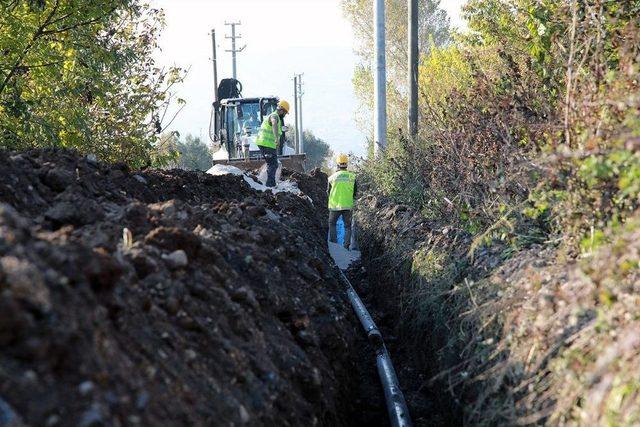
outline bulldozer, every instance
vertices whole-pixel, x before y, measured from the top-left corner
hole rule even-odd
[[[213,102],[209,130],[210,138],[213,144],[213,164],[229,164],[244,170],[252,170],[260,167],[265,163],[255,142],[263,120],[275,110],[279,99],[273,96],[246,98],[242,97],[242,85],[237,79],[223,79],[217,89],[215,102]],[[285,124],[280,144],[279,160],[283,167],[302,172],[304,168],[305,154],[296,153],[287,138],[287,128]]]

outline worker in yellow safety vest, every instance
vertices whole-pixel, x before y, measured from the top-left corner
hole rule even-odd
[[[278,165],[278,161],[277,152],[283,130],[282,130],[284,117],[289,113],[290,106],[287,101],[281,100],[277,105],[276,110],[271,114],[265,117],[262,123],[260,130],[256,139],[256,144],[260,150],[264,158],[267,165],[267,176],[266,187],[273,187],[276,185],[275,178]]]
[[[355,173],[348,171],[348,157],[344,154],[340,154],[337,159],[338,168],[337,172],[330,176],[328,180],[328,187],[327,191],[328,195],[329,221],[329,240],[334,243],[337,243],[336,222],[341,215],[345,226],[344,247],[348,250],[350,249],[352,226],[352,212],[354,205],[354,201],[357,190],[356,177]]]

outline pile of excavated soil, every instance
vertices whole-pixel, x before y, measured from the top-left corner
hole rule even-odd
[[[357,380],[356,349],[361,333],[331,263],[325,244],[325,218],[317,207],[325,206],[326,175],[292,175],[315,202],[292,194],[255,193],[239,176],[210,176],[202,173],[179,171],[131,172],[126,166],[97,163],[68,152],[38,151],[21,153],[0,152],[3,171],[0,175],[0,420],[17,425],[244,425],[339,425],[348,423],[353,382]]]

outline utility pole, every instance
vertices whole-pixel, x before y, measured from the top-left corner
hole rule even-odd
[[[408,44],[409,60],[408,69],[408,82],[410,90],[410,97],[408,117],[408,126],[410,137],[415,138],[418,132],[418,44],[418,0],[409,0],[408,11],[409,27]]]
[[[298,130],[298,113],[299,109],[298,102],[298,76],[294,74],[294,79],[293,77],[294,85],[294,103],[295,113],[294,117],[295,123],[295,130],[294,141],[296,154],[300,154],[300,150]]]
[[[386,105],[386,64],[385,41],[385,7],[384,0],[374,0],[374,28],[375,48],[374,55],[375,59],[374,94],[374,100],[375,104],[374,111],[374,154],[376,158],[386,149],[387,124]]]
[[[246,47],[246,45],[239,49],[236,49],[236,39],[241,39],[242,37],[240,34],[236,35],[236,26],[242,25],[240,21],[236,22],[225,22],[225,25],[231,27],[231,36],[225,36],[226,39],[231,39],[232,43],[232,48],[229,50],[225,50],[232,53],[232,74],[234,79],[237,79],[237,53],[242,52]]]
[[[217,59],[216,40],[215,29],[211,29],[212,43],[212,51],[213,57],[212,55],[213,67],[214,89],[214,101],[218,102],[218,87],[217,64]]]
[[[297,103],[298,109],[297,115],[298,115],[298,129],[299,134],[298,135],[299,147],[300,153],[304,153],[304,137],[303,128],[302,101],[302,97],[304,93],[302,89],[303,84],[302,81],[302,76],[305,74],[297,74],[297,93],[298,99]]]

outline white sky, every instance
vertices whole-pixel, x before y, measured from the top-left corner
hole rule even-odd
[[[247,45],[246,49],[237,55],[238,78],[244,86],[243,96],[262,96],[275,95],[287,100],[293,105],[293,73],[304,73],[303,127],[329,143],[335,152],[351,152],[363,155],[366,142],[365,134],[358,129],[354,122],[354,116],[357,105],[351,83],[353,72],[357,59],[353,53],[354,40],[349,22],[343,17],[339,0],[152,0],[152,4],[165,10],[167,25],[160,40],[162,51],[156,56],[161,65],[175,65],[190,69],[187,79],[178,90],[178,95],[187,101],[187,105],[169,129],[185,134],[190,133],[208,141],[208,127],[213,91],[212,52],[210,32],[212,28],[216,29],[218,65],[218,80],[232,76],[231,66],[230,41],[223,37],[231,32],[224,22],[241,21],[242,25],[236,28],[243,38],[238,41],[239,46]],[[453,25],[459,24],[459,9],[464,0],[442,0],[441,5],[451,16]],[[286,120],[293,124],[293,114]]]

